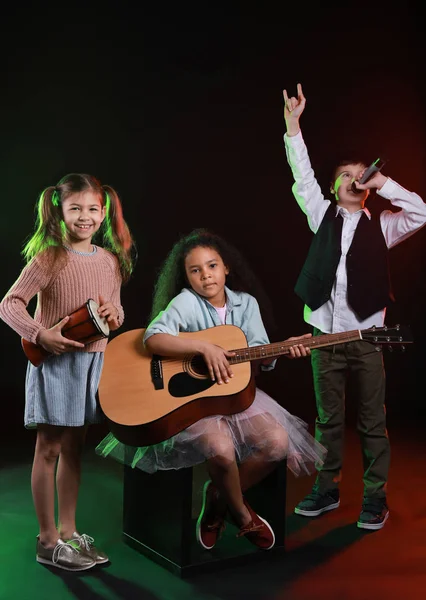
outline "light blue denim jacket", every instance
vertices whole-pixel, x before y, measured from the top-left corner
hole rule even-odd
[[[177,336],[180,332],[194,332],[217,326],[222,324],[215,308],[205,299],[191,289],[184,288],[154,320],[150,323],[145,332],[144,342],[153,335],[160,333],[165,333]],[[270,343],[261,316],[257,300],[250,294],[243,292],[235,292],[225,286],[226,300],[226,313],[225,324],[231,324],[240,328],[245,334],[248,346],[264,345]],[[262,365],[262,370],[270,370],[274,368],[276,361],[268,365]]]

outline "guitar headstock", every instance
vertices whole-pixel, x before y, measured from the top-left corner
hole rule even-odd
[[[395,346],[404,351],[406,345],[414,343],[412,334],[408,326],[402,326],[398,324],[394,326],[374,327],[361,331],[362,339],[371,343],[379,345],[388,346],[391,351]]]

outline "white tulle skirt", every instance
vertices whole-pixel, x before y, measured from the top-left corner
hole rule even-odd
[[[237,462],[241,463],[251,457],[258,457],[263,460],[279,461],[286,458],[288,467],[295,476],[313,473],[324,461],[326,450],[307,430],[307,424],[299,418],[292,415],[258,387],[251,407],[240,413],[226,416],[220,415],[203,418],[166,441],[154,445],[141,447],[127,446],[119,442],[111,432],[96,446],[96,453],[104,458],[108,456],[122,463],[149,473],[153,473],[158,470],[179,469],[202,463],[211,458],[222,449],[221,444],[217,444],[218,439],[225,440],[233,446],[233,453]]]

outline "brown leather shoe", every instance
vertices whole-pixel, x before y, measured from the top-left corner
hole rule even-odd
[[[40,541],[39,536],[37,536],[36,555],[37,562],[70,571],[80,571],[89,569],[96,565],[96,562],[89,556],[81,551],[73,545],[62,540],[58,539],[57,543],[54,548],[45,548]]]
[[[109,561],[108,556],[103,552],[97,549],[94,545],[94,538],[93,538],[86,534],[79,534],[78,532],[74,532],[70,540],[67,540],[68,542],[77,543],[80,551],[88,556],[98,564],[103,564]]]

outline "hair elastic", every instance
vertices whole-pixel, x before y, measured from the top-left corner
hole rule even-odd
[[[56,186],[53,191],[52,198],[52,203],[54,206],[58,206],[59,204],[59,195],[57,191]]]

